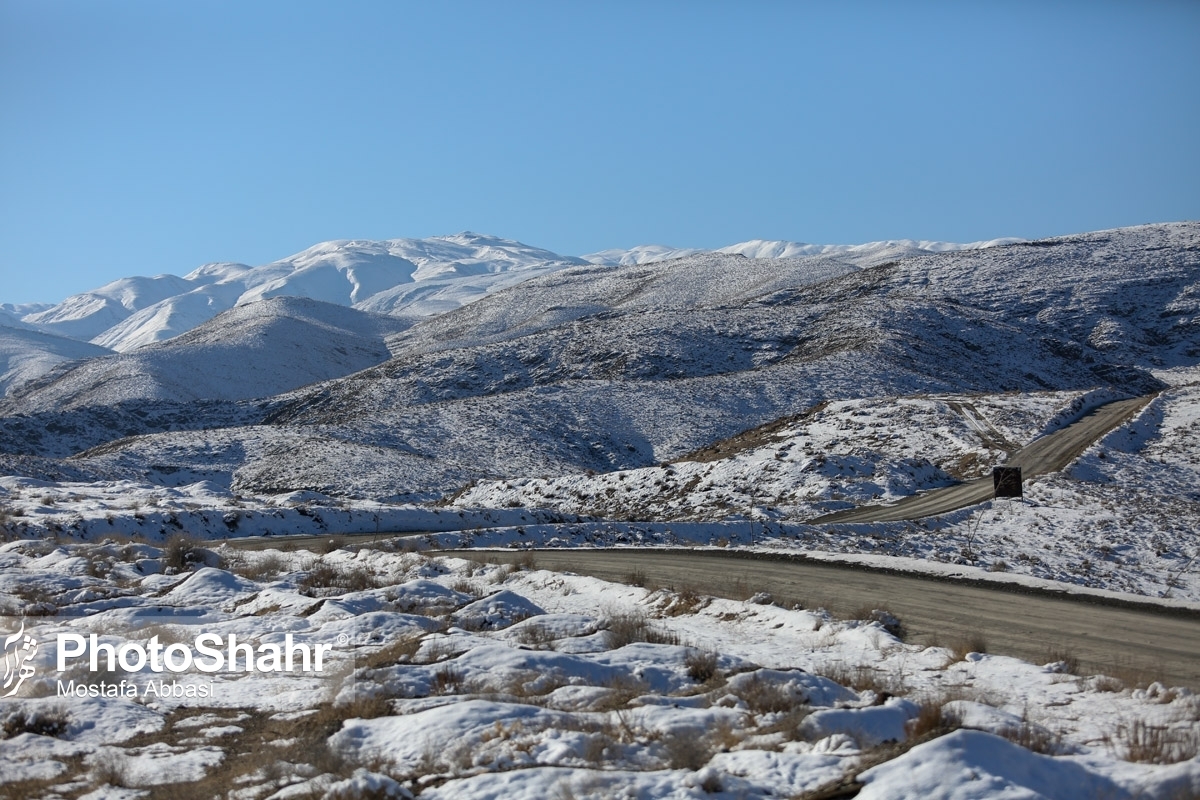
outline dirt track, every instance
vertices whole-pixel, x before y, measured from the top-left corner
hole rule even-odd
[[[1070,426],[1035,440],[1012,455],[1006,464],[1021,467],[1023,479],[1061,470],[1093,443],[1145,406],[1155,395],[1110,402],[1095,409]],[[916,519],[944,513],[985,501],[993,496],[993,482],[990,475],[984,478],[911,496],[890,505],[868,506],[836,512],[809,520],[810,524],[862,522],[881,522]]]
[[[748,591],[767,591],[783,602],[826,607],[837,614],[850,615],[861,609],[886,606],[904,620],[911,642],[948,644],[973,634],[984,637],[989,652],[1012,655],[1041,664],[1065,653],[1078,658],[1083,669],[1121,676],[1136,681],[1161,680],[1169,684],[1200,688],[1200,612],[1173,613],[1154,609],[1152,602],[1103,605],[1080,599],[1010,591],[965,583],[819,563],[745,559],[722,554],[698,554],[683,550],[537,550],[538,566],[622,581],[637,569],[656,585],[690,586],[705,593],[740,598]],[[1022,466],[1025,478],[1062,469],[1095,441],[1142,408],[1152,397],[1141,397],[1103,405],[1069,427],[1035,441],[1015,453],[1008,463]],[[919,518],[980,502],[992,496],[991,477],[919,495],[890,506],[871,506],[828,515],[813,522],[880,521]],[[231,546],[248,549],[326,547],[332,538],[359,545],[398,535],[394,533],[373,535],[272,537],[228,540]],[[515,561],[521,554],[488,552],[490,558]]]
[[[1054,659],[1055,652],[1075,655],[1085,670],[1200,688],[1200,612],[1175,614],[1096,604],[1080,600],[1018,593],[948,581],[882,573],[826,564],[744,559],[684,552],[621,550],[538,550],[534,555],[538,567],[579,573],[625,582],[634,570],[644,572],[647,582],[674,587],[690,586],[703,593],[742,598],[746,592],[768,591],[780,602],[826,607],[835,614],[849,615],[861,609],[886,606],[901,619],[909,631],[908,642],[949,644],[975,633],[986,639],[988,652],[1015,656],[1040,664]],[[512,561],[522,554],[488,552],[487,556]]]

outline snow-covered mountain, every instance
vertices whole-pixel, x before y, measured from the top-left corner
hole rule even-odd
[[[256,267],[235,263],[209,263],[181,278],[172,275],[124,278],[52,305],[0,306],[0,324],[29,328],[93,343],[122,353],[181,334],[235,306],[278,296],[300,296],[374,312],[404,316],[436,315],[531,278],[585,263],[612,265],[645,264],[676,259],[708,252],[652,245],[624,250],[607,250],[578,259],[498,237],[466,232],[454,235],[422,239],[340,240],[320,243],[288,258]],[[755,240],[729,246],[716,252],[759,258],[813,257],[836,260],[853,267],[866,267],[908,255],[997,245],[1011,240],[963,245],[935,242],[893,241],[854,245],[819,245]]]
[[[102,356],[112,352],[103,347],[22,327],[0,325],[0,396],[4,395],[10,387],[25,384],[46,374],[65,362]]]
[[[275,297],[238,306],[169,341],[148,345],[133,352],[88,358],[43,379],[17,388],[4,402],[5,413],[33,414],[95,406],[113,406],[137,400],[183,403],[199,400],[241,400],[271,396],[314,382],[336,378],[382,362],[391,357],[384,338],[412,324],[407,320],[300,297]],[[107,353],[94,345],[70,342],[78,348]]]
[[[98,359],[50,382],[20,390],[0,408],[0,452],[57,457],[104,444],[104,449],[70,461],[73,468],[166,480],[200,463],[246,493],[310,488],[328,493],[439,498],[474,480],[612,472],[673,460],[740,431],[804,411],[824,400],[1017,391],[1083,392],[1098,387],[1139,394],[1161,386],[1152,370],[1195,365],[1200,358],[1200,224],[1154,225],[1002,246],[913,255],[860,270],[836,255],[774,260],[708,252],[653,265],[570,265],[489,294],[464,307],[429,317],[391,335],[375,366],[337,363],[342,373],[311,371],[290,385],[335,378],[272,398],[244,417],[261,425],[234,424],[224,411],[206,422],[183,402],[188,396],[255,398],[284,383],[268,381],[236,393],[243,341],[219,367],[204,368],[207,355],[186,337],[114,359]],[[194,365],[183,386],[212,378],[220,390],[188,395],[171,376],[184,352]],[[133,398],[159,398],[140,417],[129,409]],[[109,388],[105,363],[129,366]],[[228,337],[221,319],[205,335]],[[128,398],[119,415],[112,412],[114,398]]]
[[[91,291],[72,296],[60,303],[42,311],[25,316],[21,320],[44,331],[81,340],[88,340],[100,337],[106,330],[122,321],[134,312],[173,296],[189,291],[193,286],[189,280],[171,275],[161,275],[153,278],[143,277],[123,278]]]
[[[779,544],[966,563],[1126,591],[1200,597],[1200,584],[1180,576],[1193,564],[1200,468],[1194,447],[1200,395],[1200,223],[1178,223],[1090,233],[1032,242],[936,252],[897,242],[859,251],[855,265],[841,251],[775,259],[714,252],[627,266],[572,264],[524,269],[533,276],[436,315],[403,320],[309,299],[277,297],[236,307],[172,341],[62,367],[0,401],[0,472],[20,499],[19,530],[105,535],[113,496],[137,489],[182,497],[241,495],[234,514],[140,513],[124,523],[155,537],[192,524],[210,535],[229,535],[249,502],[260,525],[279,531],[281,503],[319,501],[335,508],[309,520],[316,530],[372,530],[380,524],[379,510],[413,502],[434,504],[467,527],[508,518],[504,541],[556,545],[675,540],[685,525],[706,543],[745,535],[748,517],[771,527]],[[1025,504],[959,510],[929,523],[930,537],[900,523],[848,530],[802,522],[853,504],[882,502],[983,474],[1019,446],[1116,395],[1155,395],[1138,415],[1093,444],[1068,470],[1031,480]],[[206,269],[213,286],[248,269],[222,264]]]
[[[232,263],[206,264],[182,278],[170,275],[126,278],[69,298],[56,305],[23,315],[19,320],[39,330],[88,341],[123,353],[176,336],[235,306],[281,296],[303,297],[376,312],[403,315],[429,313],[452,308],[511,282],[525,270],[540,272],[586,262],[513,241],[468,232],[451,236],[380,241],[342,240],[321,243],[290,257],[258,267]]]
[[[860,267],[872,266],[899,258],[922,254],[986,248],[1021,242],[1018,238],[1003,238],[964,244],[930,241],[892,240],[853,245],[823,245],[774,240],[752,240],[723,247],[711,252],[772,259],[817,256],[838,258],[849,264]],[[627,249],[609,249],[583,256],[590,263],[618,266],[645,264],[687,257],[708,251],[697,249],[683,249],[660,245],[645,245]]]

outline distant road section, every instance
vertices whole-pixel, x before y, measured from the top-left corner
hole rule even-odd
[[[1135,414],[1157,395],[1145,396],[1112,402],[1096,408],[1068,427],[1039,438],[1014,453],[1005,465],[1021,467],[1025,479],[1063,469],[1093,443]],[[916,519],[945,513],[985,501],[993,497],[993,479],[989,476],[975,480],[910,496],[890,505],[865,506],[824,515],[808,521],[812,524],[865,522],[885,522]]]

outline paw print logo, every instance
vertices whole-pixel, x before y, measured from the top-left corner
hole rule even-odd
[[[0,681],[0,697],[8,697],[14,695],[20,688],[22,683],[36,672],[32,660],[37,652],[37,641],[24,631],[23,620],[19,631],[3,639],[3,645],[0,655],[3,665]]]

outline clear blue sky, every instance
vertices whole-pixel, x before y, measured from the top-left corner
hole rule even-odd
[[[1200,5],[1196,2],[600,2],[355,2],[0,0],[0,302],[54,301],[124,275],[187,272],[207,261],[267,262],[331,238],[427,236],[474,229],[572,254],[649,243],[710,248],[757,237],[836,244],[900,238],[970,241],[1005,236],[1036,237],[1150,222],[1200,218]]]

